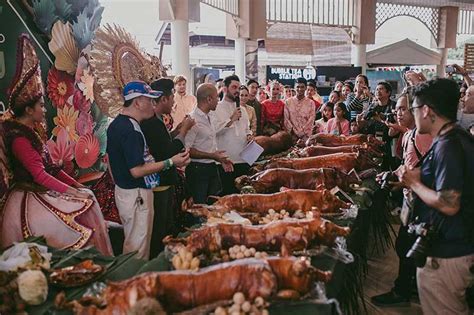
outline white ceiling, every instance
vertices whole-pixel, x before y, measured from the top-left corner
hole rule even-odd
[[[463,9],[470,10],[474,10],[474,0],[454,0],[450,1],[446,0],[378,0],[378,2],[391,3],[406,4],[424,6],[438,7],[447,6],[457,6]]]

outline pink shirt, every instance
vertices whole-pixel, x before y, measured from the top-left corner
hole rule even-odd
[[[311,136],[315,119],[316,111],[313,102],[309,98],[305,97],[300,100],[296,97],[294,97],[287,99],[286,104],[284,108],[284,124],[286,131],[297,136],[298,138],[302,138]]]
[[[416,151],[417,148],[422,157],[426,154],[431,146],[433,139],[429,134],[420,134],[416,133],[415,140],[416,150],[410,137],[412,133],[412,130],[408,130],[403,136],[402,145],[403,143],[403,148],[406,148],[403,153],[404,157],[404,164],[410,167],[415,167],[419,160]]]
[[[336,120],[336,118],[332,118],[328,120],[327,125],[327,133],[331,134],[348,136],[350,133],[350,124],[348,120],[347,119],[343,119],[340,123],[342,131],[338,129],[338,124]]]
[[[34,182],[47,188],[47,189],[56,191],[60,193],[65,193],[70,186],[77,182],[63,171],[58,172],[57,179],[46,172],[41,155],[34,149],[29,140],[25,137],[16,137],[12,143],[12,152],[16,159],[21,162],[24,168],[32,175]]]
[[[171,115],[173,119],[173,130],[180,123],[181,123],[185,116],[189,114],[194,108],[197,103],[196,97],[192,95],[186,95],[182,96],[178,93],[175,93],[174,98],[174,104],[172,110]]]

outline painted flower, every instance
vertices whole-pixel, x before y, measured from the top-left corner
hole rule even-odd
[[[76,129],[80,137],[81,136],[92,133],[93,129],[93,117],[88,113],[84,112],[80,112],[78,118],[76,122]]]
[[[78,117],[79,112],[74,109],[74,107],[66,105],[64,108],[58,108],[57,115],[53,120],[56,126],[53,130],[52,134],[57,137],[61,129],[65,129],[68,135],[69,140],[76,142],[79,137],[76,132],[76,121]]]
[[[68,139],[68,135],[65,129],[61,129],[58,134],[55,142],[52,140],[48,140],[47,144],[52,160],[57,164],[62,167],[68,174],[72,174],[74,171],[74,166],[72,162],[74,158],[74,143],[71,143]]]
[[[76,161],[77,165],[81,168],[88,168],[94,165],[97,160],[99,156],[100,150],[100,145],[98,139],[92,134],[88,134],[80,137],[75,147],[75,153]]]
[[[88,101],[84,96],[82,91],[78,89],[76,89],[73,95],[72,99],[72,103],[75,109],[81,112],[87,112],[90,110],[91,106],[91,102]]]
[[[48,83],[47,88],[48,95],[52,102],[54,106],[58,108],[62,108],[66,103],[68,99],[74,92],[74,78],[65,72],[57,70],[56,68],[52,67],[48,73],[47,82]]]
[[[84,70],[79,83],[78,81],[78,86],[83,93],[83,94],[88,101],[93,102],[94,100],[93,86],[94,84],[94,78],[90,72],[90,71],[89,67],[88,69]]]

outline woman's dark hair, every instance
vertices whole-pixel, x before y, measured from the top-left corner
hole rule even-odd
[[[389,82],[383,81],[381,81],[377,83],[377,87],[378,85],[382,85],[389,94],[391,97],[392,93],[392,87]]]
[[[345,106],[344,102],[337,102],[334,107],[338,107],[343,111],[344,115],[345,117],[348,112],[346,105]]]
[[[364,80],[367,87],[369,86],[369,84],[368,77],[366,75],[360,74],[358,75],[357,74],[356,80],[357,78],[358,77],[362,77]]]
[[[335,110],[334,109],[334,104],[331,102],[327,102],[322,106],[322,110],[323,110],[327,107],[331,108],[331,111]],[[326,115],[322,115],[323,121],[326,122],[329,120],[324,116]]]
[[[330,94],[334,93],[340,98],[341,97],[341,93],[340,92],[336,90],[332,90]]]
[[[18,106],[15,104],[15,100],[10,104],[10,108],[15,116],[16,117],[21,117],[25,114],[27,106],[28,107],[33,109],[38,101],[41,99],[42,95],[40,94],[39,94],[29,101],[28,103]]]
[[[423,83],[416,86],[413,92],[413,95],[419,105],[427,105],[436,113],[452,121],[456,121],[457,117],[458,106],[460,95],[459,88],[456,82],[450,79],[438,78]]]
[[[242,85],[241,85],[239,89],[239,91],[244,90],[246,90],[248,93],[249,91],[247,87],[248,86]]]
[[[344,86],[348,86],[350,88],[351,92],[353,91],[354,87],[353,83],[349,81],[345,81],[344,84]]]

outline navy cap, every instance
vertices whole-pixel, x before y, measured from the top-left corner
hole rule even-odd
[[[128,83],[124,86],[123,92],[123,96],[126,101],[142,96],[148,97],[151,98],[158,98],[163,94],[161,91],[157,91],[153,90],[152,89],[149,85],[144,82],[140,81],[132,81]]]

